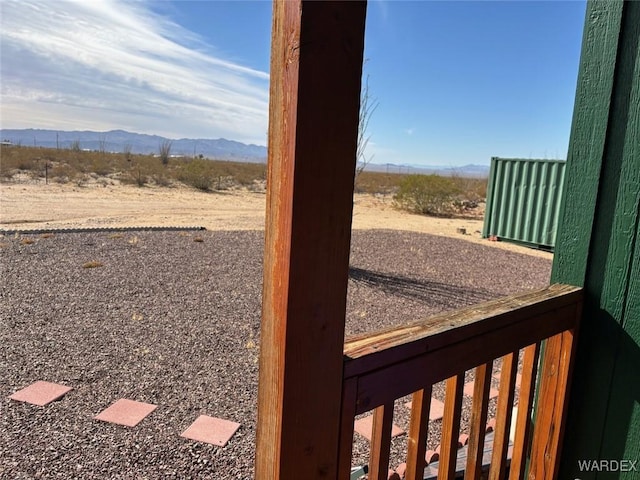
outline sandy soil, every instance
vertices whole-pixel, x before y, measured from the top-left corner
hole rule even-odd
[[[159,226],[202,226],[209,230],[260,230],[264,228],[266,194],[242,190],[208,193],[182,187],[165,188],[157,187],[140,187],[126,185],[86,186],[81,187],[74,184],[0,184],[0,229],[9,230],[104,227]],[[531,255],[551,258],[551,254],[502,242],[492,242],[481,238],[482,220],[435,218],[411,214],[394,209],[391,198],[361,194],[354,197],[353,228],[359,230],[374,229],[390,229],[410,231],[453,237]],[[460,228],[465,229],[466,234],[458,233]]]

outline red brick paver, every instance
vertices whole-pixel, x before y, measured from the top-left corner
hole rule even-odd
[[[463,390],[464,394],[470,397],[473,397],[474,387],[474,382],[470,382],[466,384],[465,383]],[[491,399],[493,398],[497,398],[499,394],[499,390],[492,388],[490,388],[489,393],[489,398]]]
[[[437,399],[431,397],[431,401],[429,413],[429,420],[437,420],[443,418],[444,408],[444,403]],[[411,410],[412,404],[411,400],[404,405]]]
[[[95,417],[94,419],[131,427],[135,426],[139,423],[148,415],[158,407],[156,405],[125,399],[119,399],[114,403]]]
[[[369,415],[360,419],[359,419],[354,422],[354,431],[358,433],[367,439],[367,440],[371,441],[372,432],[373,428],[373,415]],[[392,437],[395,437],[405,433],[401,428],[394,424],[392,426]]]
[[[15,400],[40,406],[44,406],[51,402],[59,399],[71,390],[72,388],[64,385],[43,381],[37,381],[29,386],[16,392],[8,398]]]
[[[195,422],[182,433],[181,437],[197,441],[211,444],[219,446],[225,446],[241,425],[235,422],[208,416],[202,415],[197,418]]]

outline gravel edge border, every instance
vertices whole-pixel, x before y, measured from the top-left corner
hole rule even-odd
[[[40,229],[20,229],[8,230],[0,229],[0,235],[31,234],[35,235],[49,233],[90,233],[113,232],[149,231],[203,231],[207,229],[202,226],[133,226],[129,227],[98,227],[76,228],[62,228]]]

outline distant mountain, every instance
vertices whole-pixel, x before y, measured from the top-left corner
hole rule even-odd
[[[442,166],[430,166],[410,164],[396,164],[389,163],[385,164],[368,164],[365,170],[377,172],[397,173],[410,174],[435,174],[443,176],[453,176],[474,177],[481,178],[489,176],[489,165],[482,165],[470,164],[458,167]]]
[[[248,145],[240,142],[224,139],[182,139],[172,140],[160,136],[134,133],[121,130],[114,130],[105,132],[85,131],[63,131],[36,129],[0,129],[0,139],[14,144],[31,145],[56,148],[70,148],[73,142],[79,142],[82,149],[93,150],[103,149],[110,152],[122,152],[126,145],[131,146],[131,153],[157,154],[160,146],[163,142],[168,140],[172,141],[171,154],[188,156],[199,155],[212,159],[231,160],[249,162],[265,162],[267,155],[266,147],[252,144]]]

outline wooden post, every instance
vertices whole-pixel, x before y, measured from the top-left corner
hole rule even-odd
[[[360,91],[364,42],[366,2],[317,2],[296,0],[274,2],[273,17],[268,158],[268,180],[256,463],[256,479],[337,478],[341,410],[344,330]]]

